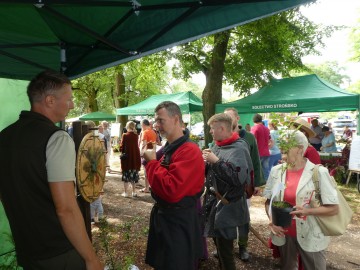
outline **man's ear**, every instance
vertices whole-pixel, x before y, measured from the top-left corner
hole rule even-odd
[[[175,123],[179,124],[180,125],[181,125],[179,116],[177,115],[174,116],[175,120]]]
[[[47,95],[45,98],[45,103],[47,106],[51,106],[53,105],[55,101],[55,97],[52,95]]]

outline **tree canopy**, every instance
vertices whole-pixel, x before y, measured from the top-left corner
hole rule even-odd
[[[113,113],[118,103],[115,99],[121,100],[124,106],[132,105],[152,95],[161,93],[168,85],[170,73],[166,65],[166,58],[161,54],[155,54],[131,62],[90,74],[75,80],[72,82],[74,89],[74,100],[76,104],[75,109],[71,112],[71,116],[76,116],[85,112],[91,112],[100,110],[106,112]],[[125,92],[118,95],[114,94],[117,82],[116,77],[119,74],[124,78],[123,85]]]
[[[174,76],[178,78],[187,79],[193,74],[202,72],[206,78],[206,84],[202,96],[204,103],[204,109],[203,113],[205,123],[215,112],[215,104],[222,102],[222,82],[232,85],[239,94],[248,95],[251,89],[263,87],[271,78],[289,76],[291,71],[305,68],[301,57],[311,54],[319,54],[316,48],[324,46],[323,38],[329,36],[335,27],[318,25],[308,20],[297,8],[237,27],[231,30],[210,36],[178,47],[172,51],[172,56],[178,60],[173,69]],[[208,132],[205,132],[207,142],[209,141]]]
[[[315,46],[324,46],[323,37],[329,37],[334,28],[317,25],[310,21],[297,10],[291,10],[240,26],[231,30],[226,52],[224,76],[224,82],[234,86],[234,89],[241,94],[249,94],[250,89],[263,87],[271,78],[278,76],[289,76],[291,70],[302,68],[306,68],[300,58],[309,54],[319,54]],[[171,53],[178,61],[173,68],[173,73],[176,78],[188,79],[193,74],[202,72],[206,76],[211,68],[211,61],[214,57],[215,35],[213,35],[178,47]],[[222,42],[221,38],[215,42]]]
[[[359,19],[356,25],[351,30],[350,37],[350,41],[352,45],[352,56],[351,60],[358,62],[360,62],[360,19]]]
[[[360,62],[360,19],[359,19],[356,25],[356,26],[351,29],[350,37],[350,41],[352,50],[352,55],[351,60],[356,62]],[[350,86],[348,90],[352,92],[360,94],[360,81],[356,81],[358,82],[355,82]]]
[[[341,66],[339,66],[338,62],[334,61],[327,61],[325,62],[320,64],[314,65],[316,64],[306,64],[304,71],[296,72],[291,72],[292,77],[293,76],[300,76],[310,74],[315,74],[327,81],[341,88],[349,86],[351,81],[350,77],[344,74],[345,70],[345,68]]]

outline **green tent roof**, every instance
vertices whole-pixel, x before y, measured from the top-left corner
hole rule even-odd
[[[112,114],[107,113],[99,111],[95,112],[93,112],[91,113],[85,114],[79,117],[79,120],[84,121],[90,120],[97,121],[107,120],[108,121],[114,121],[116,120],[116,116]]]
[[[143,101],[134,105],[125,108],[117,109],[117,115],[153,115],[155,109],[157,105],[164,101],[172,101],[179,105],[182,113],[185,114],[198,111],[202,111],[202,100],[195,95],[190,91],[186,92],[171,94],[166,94],[154,95]]]
[[[360,95],[349,93],[336,86],[329,83],[313,74],[291,78],[279,79],[270,80],[269,84],[259,90],[255,93],[249,96],[230,103],[220,104],[216,104],[216,111],[221,112],[230,107],[235,107],[239,113],[281,112],[325,112],[336,111],[355,110],[359,109]]]
[[[192,41],[207,35],[226,30],[245,23],[311,2],[313,0],[255,0],[251,1],[237,0],[132,0],[128,1],[120,0],[105,1],[99,0],[88,0],[66,1],[62,0],[40,1],[18,0],[0,0],[0,77],[17,79],[30,80],[42,70],[47,69],[61,70],[72,79],[91,73],[104,68],[117,65],[180,44]]]

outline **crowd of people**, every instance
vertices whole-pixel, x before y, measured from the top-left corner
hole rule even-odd
[[[222,113],[215,114],[207,121],[213,141],[208,148],[202,150],[189,137],[190,133],[184,124],[179,106],[170,100],[159,104],[154,111],[155,117],[154,124],[147,120],[142,121],[142,131],[138,135],[134,121],[128,121],[120,142],[122,179],[124,186],[123,197],[138,197],[135,186],[139,179],[139,171],[143,164],[146,177],[144,192],[149,192],[155,201],[151,213],[145,262],[156,270],[198,269],[200,260],[208,256],[206,238],[214,242],[220,269],[235,270],[234,240],[238,244],[240,260],[250,261],[247,245],[251,218],[249,210],[252,195],[263,195],[266,199],[265,206],[269,219],[269,230],[272,245],[277,248],[281,259],[281,269],[326,269],[325,251],[330,239],[322,233],[314,217],[318,215],[329,216],[338,213],[338,200],[336,191],[329,181],[330,176],[326,168],[319,167],[320,189],[324,205],[315,208],[312,203],[314,190],[312,175],[315,164],[319,164],[319,151],[336,151],[334,137],[328,127],[320,127],[317,120],[312,120],[312,125],[297,118],[287,128],[287,149],[280,147],[281,136],[274,121],[266,127],[260,114],[254,114],[251,130],[242,129],[237,109],[229,108]],[[0,197],[10,224],[14,239],[19,265],[25,269],[104,269],[91,244],[75,197],[75,150],[74,143],[69,134],[56,126],[56,122],[62,121],[73,107],[71,83],[67,77],[54,71],[43,71],[31,81],[27,91],[31,105],[30,111],[22,111],[18,121],[3,130],[0,134],[0,162],[3,174],[0,180]],[[290,226],[285,228],[274,224],[269,210],[271,199],[289,202],[294,208],[290,214],[295,217]],[[98,128],[102,138],[110,143],[109,125],[104,121]],[[90,209],[102,217],[101,199]],[[277,193],[275,186],[286,186]],[[13,164],[22,164],[21,171]],[[23,223],[30,219],[32,223]]]
[[[312,146],[318,151],[328,153],[333,153],[338,151],[339,143],[347,143],[351,142],[352,138],[352,131],[348,125],[345,125],[340,139],[336,139],[334,132],[333,132],[331,123],[328,123],[328,125],[321,125],[317,119],[311,119],[311,129],[315,134],[309,140]]]

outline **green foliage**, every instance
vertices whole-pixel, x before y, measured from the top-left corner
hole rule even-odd
[[[144,227],[146,228],[142,228],[142,234],[147,237],[149,233],[149,227]]]
[[[196,135],[190,134],[190,140],[196,143],[198,143],[199,142],[201,138],[200,137]]]
[[[72,81],[72,83],[74,90],[73,94],[74,98],[75,108],[70,112],[69,117],[78,116],[85,113],[97,111],[102,111],[110,113],[114,113],[114,109],[112,105],[111,93],[112,81],[107,70],[103,70],[85,76],[78,79]]]
[[[121,230],[123,234],[124,240],[128,241],[130,239],[132,224],[133,226],[133,221],[130,221],[126,222],[119,226],[120,231]]]
[[[193,74],[202,73],[206,76],[206,84],[202,96],[204,100],[204,106],[203,113],[205,122],[215,113],[215,104],[222,102],[222,84],[232,85],[239,95],[249,95],[252,89],[263,87],[271,78],[289,76],[291,70],[305,69],[301,58],[309,54],[319,54],[316,48],[324,46],[323,37],[329,37],[335,27],[316,25],[301,14],[298,9],[292,10],[261,19],[193,42],[182,45],[171,51],[173,57],[177,60],[173,68],[173,73],[176,78],[189,79]],[[205,126],[205,144],[209,143],[211,139],[208,130],[208,126]]]
[[[125,257],[119,258],[115,244],[117,239],[123,239],[125,246],[127,242],[131,242],[138,241],[142,237],[147,236],[148,228],[142,228],[142,230],[138,231],[138,224],[141,224],[142,219],[140,217],[136,217],[121,224],[116,226],[108,223],[106,218],[100,219],[98,224],[99,230],[98,232],[94,233],[94,240],[95,247],[99,246],[98,247],[97,253],[104,253],[105,257],[105,263],[109,270],[128,270],[130,266],[134,264],[135,260],[135,256],[138,252],[132,244],[133,249],[127,251]]]
[[[348,91],[356,94],[360,94],[360,81],[358,81],[353,84],[348,87],[350,88],[347,88]]]
[[[176,81],[170,85],[169,86],[171,93],[178,93],[187,91],[191,91],[192,92],[199,97],[201,97],[201,94],[203,90],[200,86],[191,80],[187,80],[189,81]]]
[[[315,74],[319,76],[321,78],[339,87],[343,85],[349,85],[351,80],[350,77],[344,74],[345,69],[344,67],[340,67],[338,63],[335,61],[328,61],[321,64],[316,65],[312,64],[308,64],[306,65],[306,69],[304,71],[296,72],[291,72],[292,77],[293,76],[299,76],[311,74]]]
[[[339,190],[341,191],[347,201],[354,212],[355,213],[360,213],[360,198],[356,185],[356,177],[354,173],[353,175],[353,181],[350,180],[349,184],[348,185],[342,184],[343,185],[338,185]]]
[[[99,238],[101,247],[106,255],[105,260],[105,265],[106,265],[112,270],[118,269],[119,264],[120,263],[116,262],[115,255],[115,250],[111,248],[112,233],[113,234],[114,233],[113,229],[106,220],[106,218],[99,220]]]
[[[334,179],[335,179],[337,183],[342,184],[343,184],[345,180],[346,182],[346,176],[347,176],[345,167],[343,166],[338,166],[335,168],[335,172]]]
[[[278,208],[293,208],[293,206],[287,202],[283,201],[274,201],[273,203],[272,201],[272,206]]]
[[[285,130],[279,132],[278,145],[282,153],[287,154],[291,148],[298,146],[298,144],[295,139],[295,131],[297,130]]]
[[[202,112],[195,112],[191,114],[191,123],[189,124],[193,125],[195,124],[203,121],[203,117]]]
[[[72,81],[73,87],[75,90],[73,94],[74,98],[75,108],[70,112],[69,117],[79,116],[84,113],[96,111],[102,111],[110,113],[114,113],[115,109],[115,105],[114,98],[125,100],[127,105],[131,105],[139,102],[154,94],[158,94],[164,91],[169,81],[169,71],[166,65],[166,58],[164,53],[160,53],[148,56],[119,66],[110,68],[90,74]],[[123,74],[125,78],[125,94],[119,97],[114,97],[115,82],[116,73]]]
[[[351,29],[349,41],[351,45],[351,51],[352,55],[351,60],[355,62],[360,62],[360,19],[359,19],[356,25]],[[348,88],[349,91],[358,94],[360,94],[360,81],[357,81]]]
[[[350,36],[350,42],[352,46],[351,50],[352,54],[352,56],[351,60],[358,62],[360,61],[360,19],[359,19],[356,25],[351,29]]]
[[[181,81],[174,80],[176,81],[171,84],[167,86],[171,89],[171,93],[178,93],[183,92],[190,91],[194,94],[200,98],[202,93],[203,89],[200,88],[200,86],[191,80],[185,81]],[[192,125],[199,122],[203,121],[203,119],[202,112],[194,112],[192,113],[191,114],[191,120],[190,118],[191,123],[190,124]]]
[[[119,152],[120,150],[120,145],[117,144],[112,146],[112,150],[115,152]]]
[[[322,38],[330,36],[331,32],[337,28],[333,27],[325,27],[315,24],[302,15],[297,9],[284,12],[247,24],[234,28],[231,32],[225,64],[224,82],[234,85],[234,89],[242,94],[248,94],[252,88],[262,87],[270,79],[277,75],[289,76],[291,70],[305,68],[301,60],[302,57],[309,54],[319,54],[315,47],[324,45]],[[212,55],[214,44],[214,36],[209,36],[191,43],[180,46],[172,53],[178,61],[173,68],[174,77],[185,79],[190,78],[191,74],[202,73],[208,75],[211,67]]]
[[[170,80],[169,76],[170,73],[166,64],[167,59],[166,56],[166,52],[162,52],[148,56],[135,60],[123,65],[123,73],[125,77],[125,86],[126,92],[124,97],[119,97],[126,100],[128,105],[132,105],[137,103],[151,96],[156,94],[165,93],[165,88],[167,88],[168,83]]]
[[[275,113],[271,113],[270,115],[271,121],[275,123],[275,124],[278,128],[279,137],[278,140],[278,146],[279,148],[283,154],[287,154],[290,149],[297,146],[298,144],[295,139],[295,131],[299,130],[300,126],[296,128],[290,130],[290,123],[292,119],[291,116],[280,114]]]

